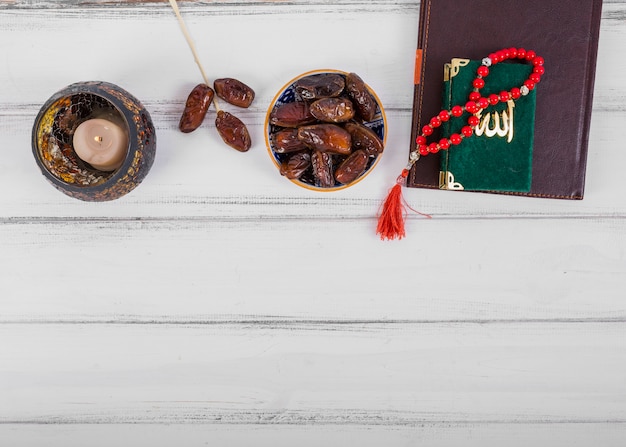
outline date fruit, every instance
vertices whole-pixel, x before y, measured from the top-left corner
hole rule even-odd
[[[328,152],[336,154],[347,155],[351,153],[351,138],[349,132],[335,124],[316,124],[298,128],[298,139],[302,141],[309,147],[317,151],[324,152]]]
[[[254,99],[255,93],[250,87],[238,80],[231,78],[222,78],[214,80],[214,89],[217,96],[231,104],[239,107],[248,108]]]
[[[353,118],[355,114],[355,110],[351,101],[346,98],[337,97],[333,98],[324,98],[317,100],[311,104],[310,109],[312,115],[320,121],[336,123],[346,122]]]
[[[351,183],[355,180],[365,171],[369,157],[364,150],[356,150],[341,163],[337,168],[335,172],[335,179],[339,182],[345,184]]]
[[[337,97],[342,93],[345,87],[345,80],[340,74],[332,73],[321,73],[307,76],[296,81],[295,84],[295,91],[303,100],[312,100],[327,97]]]
[[[270,114],[270,123],[277,126],[293,128],[312,123],[316,121],[315,117],[311,114],[309,104],[302,102],[291,102],[275,107]]]
[[[251,146],[251,139],[248,131],[244,123],[232,114],[220,110],[217,114],[215,122],[216,127],[221,137],[226,144],[241,152],[245,152],[249,150]]]
[[[318,151],[313,151],[311,158],[311,163],[315,180],[318,187],[326,188],[334,186],[334,180],[332,172],[332,159],[330,153]]]
[[[359,114],[365,121],[371,121],[374,119],[376,112],[376,103],[372,95],[367,88],[363,80],[356,73],[349,73],[346,77],[346,89],[351,99],[352,99]]]
[[[213,89],[205,84],[200,84],[193,88],[186,101],[186,104],[180,120],[179,127],[180,131],[184,133],[190,133],[199,127],[204,119],[208,109],[213,99],[214,93]]]
[[[383,142],[373,130],[363,125],[356,123],[346,123],[345,128],[350,134],[352,139],[352,146],[354,150],[364,150],[368,156],[374,157],[383,152],[384,146]]]
[[[280,171],[281,174],[289,179],[298,179],[304,174],[311,164],[311,156],[309,152],[300,152],[292,155],[286,160],[281,164]]]
[[[298,139],[298,130],[294,128],[290,129],[283,129],[271,135],[274,151],[277,153],[290,153],[308,149],[305,143]]]

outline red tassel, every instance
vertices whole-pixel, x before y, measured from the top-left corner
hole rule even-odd
[[[406,210],[402,196],[401,184],[397,183],[390,191],[384,203],[378,220],[377,233],[382,240],[402,239],[405,235],[405,221]]]
[[[416,213],[431,219],[432,216],[420,212],[410,207],[404,199],[402,195],[402,186],[405,184],[409,171],[408,169],[404,169],[398,178],[394,187],[392,187],[382,207],[382,210],[379,216],[377,228],[377,233],[382,240],[402,239],[405,235],[405,220],[408,208]]]

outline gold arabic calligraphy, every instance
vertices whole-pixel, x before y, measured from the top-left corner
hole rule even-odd
[[[475,133],[478,137],[484,135],[489,138],[497,136],[502,138],[507,137],[507,141],[509,144],[512,140],[514,135],[514,101],[509,100],[507,109],[500,112],[495,111],[488,113],[483,116],[483,110],[481,110],[475,114],[479,118],[480,122],[475,131]],[[493,121],[493,126],[490,125]]]

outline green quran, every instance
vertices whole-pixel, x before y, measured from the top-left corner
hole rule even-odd
[[[535,119],[536,91],[532,90],[527,96],[522,96],[517,101],[498,102],[478,112],[479,123],[473,135],[464,139],[460,145],[451,147],[441,153],[439,189],[454,190],[512,192],[527,192],[531,190],[532,170],[532,157]],[[454,59],[444,67],[443,109],[448,110],[455,105],[465,105],[473,88],[472,83],[477,69],[482,62],[466,59]],[[515,85],[521,85],[532,71],[532,66],[513,62],[495,65],[490,68],[489,78],[481,92],[482,96],[497,95]],[[462,119],[452,119],[441,126],[443,136],[459,133],[466,120]]]

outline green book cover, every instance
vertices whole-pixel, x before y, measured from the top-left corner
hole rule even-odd
[[[492,105],[477,113],[480,123],[475,129],[474,135],[463,140],[461,144],[442,152],[440,170],[440,189],[454,190],[516,192],[527,192],[531,189],[532,171],[532,152],[534,132],[536,94],[534,89],[526,96],[521,96],[518,100]],[[464,105],[468,100],[480,61],[464,59],[453,59],[444,69],[444,89],[443,108],[448,110],[455,105]],[[533,70],[529,64],[511,63],[501,63],[491,67],[480,94],[485,97],[522,85]],[[454,133],[460,133],[461,128],[467,124],[467,114],[460,118],[453,118],[442,125],[443,136],[448,137]]]

